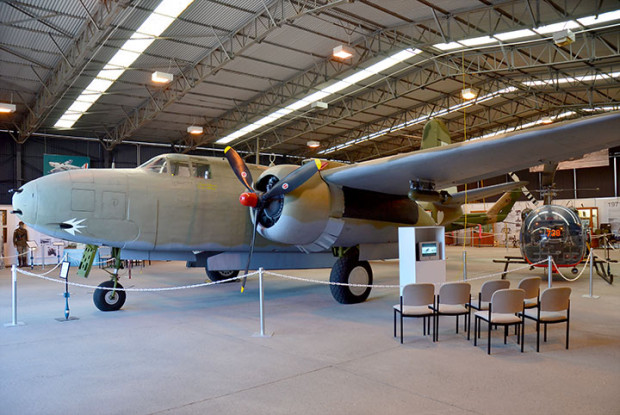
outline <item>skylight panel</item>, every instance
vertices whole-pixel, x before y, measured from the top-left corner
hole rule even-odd
[[[620,19],[620,10],[610,12],[601,14],[597,16],[590,16],[578,19],[577,20],[581,25],[588,26],[608,22]]]
[[[541,34],[550,34],[558,32],[567,29],[571,29],[578,28],[579,24],[573,20],[562,22],[539,27],[533,29],[536,33]]]
[[[500,40],[505,41],[534,36],[535,34],[532,30],[528,29],[522,29],[524,30],[520,30],[496,34],[494,37]]]
[[[472,46],[478,46],[488,44],[496,43],[499,41],[489,36],[483,36],[481,37],[459,40],[459,43],[463,44],[463,45],[471,47]]]
[[[194,0],[162,0],[158,7],[151,13],[144,22],[121,47],[76,100],[81,103],[80,107],[80,114],[70,107],[53,126],[60,128],[71,128],[81,115],[87,111],[89,107],[101,97],[105,92],[135,61],[169,26]]]

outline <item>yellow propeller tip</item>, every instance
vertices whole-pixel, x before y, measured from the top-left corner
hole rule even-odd
[[[244,287],[241,287],[241,293],[245,292],[244,291]]]
[[[231,146],[227,146],[224,151],[224,153],[227,153],[231,148]]]

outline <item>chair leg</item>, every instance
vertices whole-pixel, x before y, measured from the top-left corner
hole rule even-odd
[[[490,356],[491,346],[491,324],[489,320],[488,327],[488,347],[487,354],[489,354]]]
[[[509,325],[505,325],[504,328],[504,344],[507,344],[508,326]]]
[[[400,316],[400,341],[402,345],[403,343],[403,314],[401,309]]]
[[[477,346],[477,338],[478,325],[479,319],[476,315],[475,317],[474,326],[474,346]]]
[[[397,334],[396,331],[396,320],[397,316],[396,318],[397,311],[398,310],[394,309],[394,314],[393,318],[394,322],[393,321],[394,329],[394,336],[395,338]]]
[[[471,320],[471,310],[469,307],[468,312],[467,316],[466,314],[467,328],[467,339],[469,342],[470,338]]]
[[[457,314],[456,319],[456,332],[458,335],[458,325],[459,317]]]
[[[521,344],[521,351],[523,354],[524,350],[524,330],[525,332],[524,317],[521,323],[520,322],[521,326],[520,328]]]
[[[567,320],[566,323],[566,348],[568,351],[569,345],[569,320]]]
[[[536,351],[539,352],[540,334],[540,322],[538,321],[536,321],[537,340],[537,342]]]
[[[544,342],[547,342],[547,323],[544,323]]]

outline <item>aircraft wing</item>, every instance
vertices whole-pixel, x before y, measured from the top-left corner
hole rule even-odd
[[[468,183],[531,167],[539,164],[562,161],[581,156],[587,153],[620,145],[620,111],[494,137],[453,144],[447,146],[412,152],[330,169],[322,173],[324,180],[337,185],[392,194],[405,195],[409,192],[409,181],[418,179],[433,182],[437,190],[460,184]]]

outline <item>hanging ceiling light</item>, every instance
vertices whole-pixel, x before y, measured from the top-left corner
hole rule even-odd
[[[12,113],[16,111],[16,105],[8,103],[0,103],[0,113]]]
[[[461,91],[461,95],[463,99],[467,100],[471,100],[476,98],[477,97],[477,93],[476,89],[472,88],[465,88]]]
[[[307,141],[307,146],[311,148],[317,148],[321,145],[320,144],[318,141],[314,140],[309,140],[311,141]]]
[[[166,84],[171,82],[173,79],[173,74],[164,72],[157,71],[152,73],[152,77],[151,78],[154,83]]]
[[[197,126],[194,125],[187,127],[187,132],[190,134],[195,135],[199,135],[203,133],[203,127],[201,126]]]
[[[338,45],[340,46],[336,46],[333,50],[333,57],[341,59],[348,59],[352,57],[354,53],[354,49],[350,47],[345,45]]]

